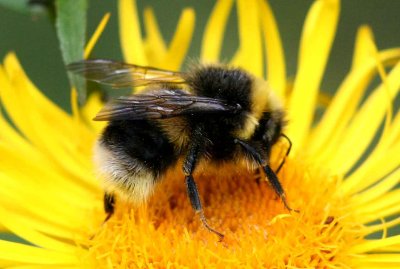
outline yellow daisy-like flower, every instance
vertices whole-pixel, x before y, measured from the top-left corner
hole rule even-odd
[[[400,88],[400,48],[377,51],[368,26],[361,27],[358,32],[352,66],[320,120],[313,126],[313,121],[320,84],[333,40],[339,15],[340,4],[339,0],[316,0],[306,18],[301,40],[297,73],[290,88],[286,76],[284,55],[275,20],[268,4],[261,0],[237,0],[240,46],[230,63],[244,68],[257,76],[266,78],[277,93],[286,103],[289,122],[287,132],[295,147],[279,175],[292,207],[301,213],[289,213],[267,184],[258,184],[250,174],[243,173],[228,180],[217,180],[217,176],[196,178],[205,207],[205,213],[213,227],[227,235],[222,242],[203,228],[194,214],[186,195],[181,174],[172,174],[165,180],[146,206],[135,209],[126,204],[118,204],[116,214],[103,226],[102,191],[94,175],[91,159],[92,146],[101,128],[90,121],[102,104],[97,96],[92,96],[83,108],[77,108],[75,91],[72,91],[73,115],[69,115],[45,98],[27,77],[14,54],[8,54],[0,68],[0,96],[4,110],[15,126],[11,126],[2,114],[0,118],[0,222],[4,230],[25,240],[28,244],[0,240],[0,268],[124,268],[227,267],[312,268],[400,268],[400,236],[387,230],[400,224],[400,189],[396,189],[400,176],[400,112],[393,116],[391,103]],[[190,43],[195,15],[192,9],[184,10],[171,43],[167,45],[162,38],[152,11],[148,8],[144,14],[146,37],[142,38],[135,3],[131,0],[119,0],[119,11],[122,49],[127,62],[179,70]],[[219,0],[216,5],[206,26],[200,59],[206,62],[218,62],[226,22],[234,0]],[[371,81],[378,74],[382,81],[367,97],[363,96]],[[281,145],[277,144],[273,153],[271,165],[278,165]]]

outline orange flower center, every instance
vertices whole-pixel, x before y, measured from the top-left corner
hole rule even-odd
[[[161,268],[175,264],[193,266],[193,261],[200,261],[199,267],[210,265],[231,265],[235,267],[245,264],[255,266],[308,266],[312,264],[323,267],[328,261],[331,266],[336,258],[340,268],[339,250],[345,248],[348,243],[347,234],[353,239],[355,234],[345,227],[354,225],[342,218],[343,201],[332,196],[338,182],[337,178],[328,176],[323,172],[308,168],[297,158],[288,158],[282,170],[278,175],[286,191],[288,200],[292,208],[298,209],[300,213],[288,212],[271,187],[264,180],[257,180],[257,176],[250,171],[226,177],[223,170],[217,175],[208,176],[198,175],[196,180],[203,203],[204,210],[210,226],[226,235],[221,243],[217,236],[205,229],[191,207],[186,192],[182,173],[171,173],[161,184],[147,205],[137,209],[121,202],[116,205],[117,212],[98,232],[93,238],[91,250],[101,265],[112,265],[118,268],[128,268],[132,265],[152,266]],[[272,166],[277,167],[281,158],[273,154]]]

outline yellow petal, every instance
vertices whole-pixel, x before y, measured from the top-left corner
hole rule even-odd
[[[261,14],[264,14],[260,17],[262,24],[262,28],[266,54],[266,58],[267,72],[266,77],[273,90],[274,90],[283,101],[285,96],[286,82],[286,71],[285,58],[281,40],[280,36],[274,16],[274,15],[267,1],[259,0],[258,3],[260,10]]]
[[[189,48],[194,30],[195,16],[194,10],[190,8],[185,8],[182,13],[177,27],[173,38],[168,49],[165,59],[163,61],[164,65],[162,67],[167,69],[174,70],[179,70]]]
[[[377,67],[379,75],[382,81],[383,87],[387,96],[386,117],[384,122],[384,126],[383,131],[377,146],[375,148],[374,152],[380,152],[386,149],[388,143],[386,142],[390,132],[392,131],[392,126],[391,122],[393,117],[393,106],[392,102],[390,85],[388,83],[387,74],[384,67],[382,62],[381,62],[378,54],[378,50],[374,42],[371,42],[373,57],[375,57],[377,63]]]
[[[40,151],[25,140],[0,117],[0,127],[2,131],[0,133],[0,150],[2,154],[0,157],[0,163],[1,171],[5,172],[8,166],[11,172],[17,172],[24,171],[25,167],[28,182],[33,182],[33,178],[35,175],[42,180],[48,180],[48,182],[55,182],[58,187],[67,191],[72,191],[71,186],[73,188],[75,195],[78,190],[82,191],[85,188],[91,189],[79,179],[74,178],[71,174],[65,174],[65,170],[58,166],[44,155]],[[20,168],[17,170],[13,169],[16,165]],[[57,182],[58,178],[63,178],[64,180]],[[29,157],[29,162],[25,162],[28,155]],[[22,179],[17,174],[16,178]],[[68,177],[68,181],[64,179]],[[86,191],[84,196],[87,196]]]
[[[84,122],[86,122],[88,126],[89,126],[98,134],[103,130],[107,123],[108,122],[100,121],[92,121],[95,116],[101,109],[104,105],[104,103],[101,99],[101,94],[98,92],[94,92],[88,97],[87,101],[81,109],[81,114]]]
[[[200,59],[204,62],[219,62],[220,58],[220,53],[225,30],[227,21],[229,17],[233,2],[233,0],[219,0],[215,5],[206,26],[203,36],[202,44],[201,48],[202,48]]]
[[[19,178],[21,185],[27,187],[33,184],[41,185],[49,182],[53,182],[52,189],[53,187],[56,194],[58,190],[63,190],[67,193],[73,193],[75,200],[71,201],[71,204],[77,203],[84,205],[83,201],[90,202],[90,195],[96,195],[99,189],[93,189],[86,185],[85,182],[81,182],[79,178],[77,179],[60,169],[51,161],[33,147],[26,150],[29,155],[22,155],[18,152],[15,151],[14,145],[7,144],[2,141],[0,143],[0,150],[5,155],[0,157],[1,163],[0,165],[1,169],[0,173],[6,173],[9,177]],[[26,162],[26,158],[29,158],[30,162]],[[17,165],[18,169],[14,169]],[[48,194],[53,196],[53,193]]]
[[[355,204],[361,204],[369,202],[372,200],[382,196],[385,194],[397,185],[400,181],[400,168],[399,168],[381,181],[375,185],[371,187],[365,191],[361,193],[354,195],[352,200],[353,200]]]
[[[43,187],[40,189],[41,184],[36,184],[32,186],[26,186],[26,188],[22,188],[17,182],[13,182],[13,177],[0,174],[0,178],[3,187],[0,190],[1,197],[0,200],[6,210],[13,212],[17,212],[20,214],[27,212],[31,215],[36,216],[31,220],[27,221],[26,225],[34,224],[37,220],[35,218],[43,220],[42,223],[47,223],[59,226],[65,230],[69,230],[68,238],[71,238],[74,233],[77,237],[79,233],[84,234],[85,228],[83,224],[85,223],[85,215],[89,213],[93,209],[94,201],[78,206],[71,201],[71,194],[60,192],[60,189],[56,189],[51,187]],[[43,230],[47,224],[45,224],[41,227],[38,227],[41,232],[48,232]],[[24,174],[20,173],[18,176],[23,177]],[[80,211],[77,209],[83,209]]]
[[[371,94],[349,125],[341,140],[332,159],[329,163],[329,166],[335,169],[338,173],[346,173],[361,156],[375,135],[381,123],[387,109],[388,105],[397,93],[400,86],[400,81],[398,78],[400,75],[400,63],[398,63],[391,71],[387,78],[387,84],[390,89],[390,97],[388,97],[386,83],[381,85]],[[342,162],[345,158],[346,162]]]
[[[397,263],[389,263],[391,264],[386,263],[382,263],[378,262],[379,263],[374,264],[370,261],[367,258],[365,261],[360,258],[360,261],[356,263],[357,268],[361,268],[376,269],[383,269],[381,268],[390,269],[397,269],[399,268],[399,264]]]
[[[262,49],[261,32],[259,20],[259,12],[257,2],[253,0],[251,1],[242,0],[238,0],[237,3],[238,20],[240,47],[240,59],[239,66],[243,68],[258,77],[263,77],[263,56]]]
[[[384,209],[388,208],[392,205],[399,205],[400,207],[400,189],[397,189],[390,192],[389,192],[382,196],[382,195],[373,200],[363,204],[359,205],[358,204],[357,213],[370,213],[379,212]]]
[[[72,88],[71,91],[71,106],[73,118],[76,120],[74,121],[79,121],[79,116],[80,118],[79,112],[78,95],[76,88]]]
[[[352,70],[359,68],[363,65],[365,60],[369,58],[373,55],[374,49],[375,47],[373,34],[371,28],[365,25],[358,28],[355,45],[355,49],[353,55],[352,66]]]
[[[310,155],[317,157],[324,163],[332,158],[337,150],[337,145],[341,143],[342,135],[345,132],[349,122],[353,116],[366,89],[376,72],[376,59],[373,57],[369,57],[360,68],[351,71],[340,86],[331,103],[319,123],[309,136],[306,147]],[[380,59],[386,66],[400,59],[400,49],[392,49],[380,52]]]
[[[399,165],[397,156],[400,156],[400,144],[396,144],[392,146],[389,143],[386,150],[380,150],[380,152],[373,151],[361,165],[351,174],[347,178],[343,183],[341,187],[341,192],[349,194],[352,193],[356,193],[376,183],[380,179],[395,169]]]
[[[374,269],[391,268],[395,269],[400,268],[400,254],[396,253],[386,254],[374,254],[370,253],[366,255],[360,255],[362,256],[354,258],[353,260],[355,263],[356,268],[363,268]]]
[[[383,247],[385,247],[393,245],[399,245],[400,243],[400,235],[395,235],[397,236],[392,236],[384,239],[374,240],[367,240],[366,242],[360,243],[355,246],[351,248],[351,252],[354,253],[364,253],[377,250]]]
[[[0,137],[0,141],[4,141],[4,143],[11,145],[13,145],[15,152],[19,152],[22,156],[30,156],[30,149],[28,149],[32,146],[23,138],[22,138],[20,134],[16,132],[4,118],[1,114],[1,108],[0,111],[0,130],[1,128]],[[2,86],[1,81],[1,69],[0,72],[0,87]]]
[[[73,190],[64,185],[70,185],[75,191],[80,191],[85,193],[84,196],[88,196],[86,191],[91,190],[99,189],[92,176],[85,175],[92,183],[89,185],[80,179],[65,171],[66,170],[55,163],[51,158],[47,158],[44,154],[25,140],[11,128],[8,124],[3,121],[0,125],[2,129],[1,135],[11,134],[7,135],[14,138],[10,140],[8,137],[0,136],[0,149],[3,154],[0,158],[1,161],[0,166],[3,173],[8,166],[11,172],[15,171],[16,172],[23,171],[23,168],[26,168],[26,175],[28,175],[28,182],[32,182],[31,174],[33,176],[37,174],[38,178],[42,179],[46,179],[50,182],[56,182],[58,178],[63,179],[55,185],[61,189],[65,188],[65,190],[71,191]],[[16,166],[15,165],[19,167],[18,171],[12,168]],[[29,158],[29,162],[26,162],[26,158]],[[47,179],[46,174],[50,177]]]
[[[384,143],[383,148],[387,148],[399,142],[400,140],[400,112],[397,112],[395,118],[392,123],[391,128],[387,137],[384,138],[386,139],[381,142]]]
[[[94,33],[85,47],[84,54],[84,58],[87,59],[92,51],[94,47],[105,28],[109,20],[111,14],[110,13],[106,13],[103,17],[96,29]]]
[[[4,226],[8,228],[9,231],[15,234],[33,244],[40,247],[57,251],[72,253],[76,252],[76,246],[68,244],[45,235],[32,229],[26,222],[23,222],[17,218],[15,218],[5,210],[0,207],[0,213],[2,217],[1,221]]]
[[[119,20],[120,40],[121,46],[125,61],[127,62],[145,66],[148,65],[148,61],[144,53],[144,47],[140,28],[140,24],[135,0],[119,0],[118,5]]]
[[[56,161],[66,170],[79,176],[84,181],[88,181],[88,173],[91,173],[92,165],[90,160],[86,157],[90,155],[91,149],[90,145],[93,144],[95,137],[83,124],[77,125],[72,118],[46,98],[32,83],[28,78],[22,69],[14,54],[8,54],[5,60],[5,71],[0,67],[0,84],[3,86],[0,95],[5,108],[12,120],[21,132],[33,143],[44,152],[50,156]]]
[[[45,265],[50,264],[55,265],[67,265],[78,264],[79,261],[77,255],[53,251],[40,248],[17,243],[0,240],[0,259],[3,260],[13,261],[34,264],[41,264]]]
[[[374,41],[371,41],[372,35],[366,26],[359,29],[356,41],[354,55],[357,55],[353,61],[353,68],[347,76],[335,94],[331,103],[317,127],[314,129],[309,138],[309,144],[307,147],[312,155],[318,152],[321,152],[331,138],[334,131],[337,134],[347,123],[358,105],[362,95],[366,89],[376,71],[376,62],[371,57],[371,51],[366,52],[366,46],[363,44],[369,44]],[[361,62],[364,64],[359,66],[359,68],[354,68],[356,62]],[[388,61],[385,58],[383,62]]]
[[[354,214],[357,219],[357,221],[361,221],[363,223],[367,223],[391,216],[400,213],[400,198],[399,200],[400,190],[394,190],[382,197],[376,199],[368,203],[357,206]]]
[[[79,264],[75,265],[56,265],[52,264],[48,265],[40,264],[42,265],[21,265],[4,267],[4,268],[11,269],[82,269],[82,265]],[[1,263],[0,265],[1,267]]]
[[[11,218],[16,219],[20,222],[22,222],[30,226],[30,228],[49,235],[55,236],[58,238],[62,238],[70,240],[82,240],[87,239],[88,236],[77,235],[78,232],[73,230],[68,227],[61,226],[58,224],[52,222],[48,222],[47,220],[42,218],[36,214],[34,214],[28,210],[24,210],[24,211],[16,209],[16,213],[12,213],[15,209],[11,207],[6,207],[8,208],[3,208],[8,211],[8,216]]]
[[[146,38],[144,42],[144,45],[149,64],[151,66],[162,67],[163,62],[162,61],[165,57],[167,49],[164,40],[162,36],[156,19],[154,15],[153,9],[148,7],[144,11],[144,23],[146,34]]]
[[[400,217],[398,217],[392,220],[388,221],[387,221],[377,224],[370,226],[365,227],[365,229],[368,234],[372,234],[376,232],[381,232],[384,230],[385,232],[388,228],[397,227],[399,224],[400,226]],[[382,238],[386,238],[388,236],[383,237],[382,235]]]
[[[239,66],[242,60],[241,61],[242,55],[240,48],[235,52],[235,53],[231,60],[229,64],[232,66]]]
[[[64,111],[44,96],[33,84],[26,75],[14,53],[11,53],[6,56],[5,60],[4,71],[7,73],[2,73],[4,81],[4,89],[12,91],[3,94],[3,97],[7,97],[7,95],[21,95],[21,98],[29,98],[29,100],[38,112],[49,121],[53,121],[58,123],[57,128],[63,128],[58,130],[61,135],[66,135],[74,137],[76,136],[75,128],[79,128],[83,136],[79,139],[92,139],[94,135],[86,129],[84,125],[76,126],[71,126],[72,118]],[[15,110],[20,110],[24,107],[19,107],[17,100],[13,100],[10,105],[18,107],[20,108]],[[18,120],[22,121],[26,121],[24,112]],[[11,109],[8,109],[8,113],[10,113]],[[75,139],[68,139],[70,140],[75,141]],[[17,112],[13,111],[11,112],[15,113]],[[16,91],[16,93],[12,92]]]
[[[340,3],[338,0],[320,0],[315,1],[307,16],[301,39],[298,69],[294,83],[292,94],[289,101],[288,112],[288,119],[290,122],[287,132],[293,143],[294,147],[299,148],[304,142],[312,122],[319,88],[333,41],[339,15]]]

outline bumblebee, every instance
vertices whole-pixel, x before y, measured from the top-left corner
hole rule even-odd
[[[265,82],[240,69],[219,65],[197,65],[187,72],[177,72],[101,59],[94,59],[68,64],[68,70],[83,76],[87,79],[116,88],[147,86],[144,90],[137,94],[120,97],[107,104],[96,116],[93,120],[109,122],[95,146],[94,160],[101,175],[105,180],[105,191],[104,202],[107,219],[114,213],[115,192],[123,199],[138,203],[145,202],[169,169],[181,165],[185,178],[185,182],[189,199],[193,208],[206,228],[222,238],[224,235],[209,226],[203,212],[200,196],[193,175],[194,171],[200,166],[206,169],[211,166],[217,167],[229,163],[235,164],[244,161],[252,167],[261,168],[270,184],[287,209],[292,210],[289,206],[284,191],[277,175],[283,164],[283,160],[276,171],[271,170],[269,162],[272,147],[281,136],[289,140],[288,155],[292,144],[288,137],[282,133],[285,123],[283,106]]]

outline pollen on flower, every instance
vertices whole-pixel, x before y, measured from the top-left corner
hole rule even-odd
[[[205,229],[191,208],[186,192],[182,174],[178,172],[170,173],[159,187],[147,205],[137,209],[128,204],[117,203],[115,215],[97,231],[91,242],[90,253],[94,255],[101,266],[111,265],[115,268],[129,268],[129,261],[135,260],[135,266],[142,265],[146,267],[164,268],[176,264],[191,266],[193,261],[199,261],[198,267],[212,264],[237,266],[246,265],[254,267],[295,267],[314,266],[320,268],[327,266],[340,268],[346,251],[342,251],[353,243],[347,239],[354,240],[354,224],[346,218],[343,212],[344,200],[333,197],[338,178],[328,176],[325,172],[312,169],[301,161],[288,158],[279,176],[285,189],[290,205],[301,213],[288,212],[281,201],[266,182],[257,180],[253,172],[245,172],[227,177],[198,175],[196,180],[201,195],[206,216],[211,226],[225,235],[221,243],[216,236]],[[278,166],[278,158],[274,158],[273,167]],[[229,171],[220,171],[221,176]],[[275,152],[274,156],[281,156]],[[307,189],[304,185],[312,187]]]

